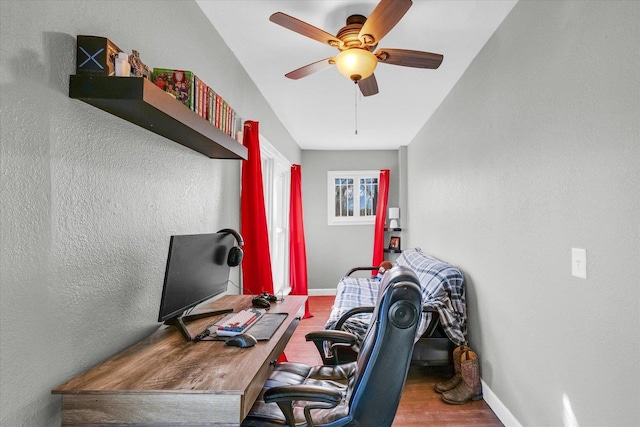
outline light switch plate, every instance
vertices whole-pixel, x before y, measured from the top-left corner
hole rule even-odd
[[[586,249],[574,248],[571,249],[572,257],[572,275],[576,277],[586,279],[587,277],[586,266],[587,262],[586,257]]]

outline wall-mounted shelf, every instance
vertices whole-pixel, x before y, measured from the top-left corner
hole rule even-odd
[[[167,93],[146,78],[70,75],[69,97],[78,99],[183,145],[211,158],[230,159],[247,159],[247,148],[214,126]]]
[[[401,232],[403,228],[397,227],[385,227],[384,229],[385,233],[396,232]],[[402,253],[402,249],[396,249],[384,248],[384,253],[394,254],[398,254]],[[396,238],[400,239],[400,237],[396,236],[390,236],[390,240]],[[400,242],[398,239],[398,245],[396,246],[400,247]]]

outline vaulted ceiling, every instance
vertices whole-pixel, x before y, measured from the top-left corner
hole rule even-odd
[[[375,0],[355,0],[343,1],[311,0],[298,1],[284,0],[197,0],[198,4],[270,104],[275,113],[302,149],[339,150],[360,150],[393,149],[409,144],[446,97],[472,61],[517,2],[517,0],[458,0],[452,1],[414,0],[412,6],[393,29],[380,42],[378,48],[396,48],[432,52],[444,55],[443,63],[436,70],[405,67],[380,63],[374,72],[380,92],[376,95],[364,97],[353,82],[339,74],[334,66],[298,80],[286,79],[285,74],[306,65],[337,54],[338,50],[269,21],[270,14],[282,12],[334,35],[346,24],[346,17],[355,14],[368,16],[379,2]]]

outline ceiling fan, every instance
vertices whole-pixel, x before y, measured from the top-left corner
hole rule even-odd
[[[297,80],[335,65],[340,73],[355,82],[364,96],[374,95],[378,93],[378,87],[374,72],[378,62],[394,65],[419,68],[437,69],[443,61],[443,55],[434,53],[401,49],[375,49],[380,41],[400,20],[412,5],[412,0],[381,0],[368,18],[361,15],[352,15],[347,18],[346,25],[334,36],[305,22],[278,11],[269,17],[270,21],[302,35],[336,48],[341,52],[336,56],[323,59],[287,73],[286,77]]]

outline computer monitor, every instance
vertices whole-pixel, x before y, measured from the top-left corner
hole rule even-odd
[[[203,313],[187,316],[186,312],[203,302],[226,292],[229,279],[230,267],[227,262],[228,253],[234,246],[234,236],[228,233],[214,233],[210,234],[182,235],[171,235],[158,321],[170,325],[176,326],[188,341],[192,339],[183,322],[232,311],[226,310]]]

